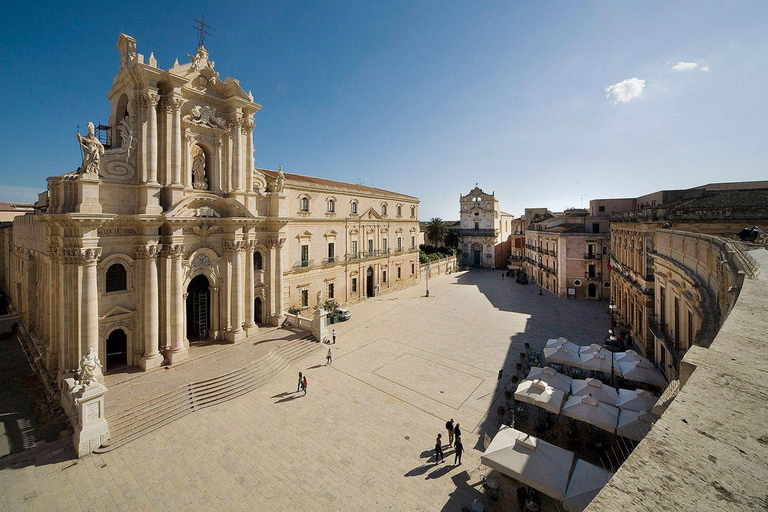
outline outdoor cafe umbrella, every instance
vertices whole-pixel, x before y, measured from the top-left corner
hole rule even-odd
[[[560,412],[565,395],[563,391],[550,386],[540,378],[533,380],[523,380],[518,386],[513,396],[517,400],[535,405],[556,414]]]
[[[625,362],[621,361],[619,364],[621,374],[625,379],[636,382],[646,383],[660,387],[666,387],[666,381],[659,371],[654,367],[648,363],[641,361],[635,361]]]
[[[651,428],[658,417],[651,413],[647,412],[640,412],[628,410],[621,410],[616,433],[620,436],[637,441],[641,441]]]
[[[640,412],[646,412],[651,410],[658,400],[657,396],[647,391],[640,389],[635,390],[623,389],[619,389],[618,394],[618,401],[616,405],[621,409],[630,410]]]
[[[612,361],[612,353],[598,345],[594,344],[587,347],[581,347],[579,355],[580,362],[579,366],[584,369],[610,374],[612,370],[617,373],[618,367]]]
[[[546,346],[543,351],[545,359],[551,363],[562,364],[579,367],[580,363],[578,350],[580,350],[578,346],[569,342],[563,343],[556,343]]]
[[[579,459],[577,459],[563,502],[564,509],[569,512],[582,512],[607,483],[614,474],[600,467]]]
[[[619,398],[619,394],[616,388],[603,384],[600,380],[591,378],[585,379],[574,379],[571,384],[571,394],[579,396],[586,395],[590,395],[599,401],[611,405],[616,406]]]
[[[554,369],[549,367],[544,368],[536,367],[532,367],[527,377],[528,380],[532,380],[539,379],[545,382],[552,387],[560,390],[566,393],[570,392],[571,386],[572,378],[568,376],[558,372]]]
[[[557,500],[563,500],[567,487],[568,479],[574,458],[573,452],[558,447],[510,427],[502,426],[481,457],[482,463]]]
[[[586,422],[604,430],[614,433],[617,425],[619,414],[619,410],[617,407],[600,402],[596,398],[589,396],[571,396],[562,407],[562,414],[571,418]]]
[[[639,355],[636,351],[632,350],[628,350],[623,352],[614,352],[614,359],[616,363],[623,362],[627,363],[633,361],[642,361],[648,364],[651,364],[648,359]]]

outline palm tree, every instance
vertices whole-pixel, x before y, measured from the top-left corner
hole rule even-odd
[[[425,229],[425,233],[430,240],[434,242],[435,247],[439,246],[443,240],[447,232],[446,228],[442,219],[438,217],[430,219]]]
[[[458,248],[460,244],[461,239],[456,228],[448,228],[444,238],[445,246],[449,248]]]

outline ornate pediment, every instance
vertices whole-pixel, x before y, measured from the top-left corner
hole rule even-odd
[[[362,218],[373,219],[378,219],[378,220],[382,219],[381,215],[372,208],[369,208],[362,216]]]
[[[115,306],[101,318],[105,320],[112,319],[116,319],[124,317],[126,315],[133,315],[134,311],[132,311],[120,306]]]
[[[172,208],[165,216],[168,218],[255,218],[253,214],[241,203],[233,198],[225,198],[209,193],[199,193],[183,199]]]
[[[226,123],[224,119],[216,115],[216,109],[208,105],[195,105],[190,112],[183,117],[184,121],[193,125],[222,130],[226,130]]]

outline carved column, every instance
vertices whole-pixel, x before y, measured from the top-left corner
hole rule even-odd
[[[272,284],[270,302],[270,309],[272,317],[272,325],[279,325],[284,316],[283,305],[283,281],[282,258],[281,250],[285,242],[285,238],[276,238],[267,240],[270,248],[270,278]]]
[[[155,92],[150,92],[147,97],[147,117],[148,121],[147,130],[147,181],[150,183],[156,183],[158,180],[158,136],[157,113],[157,107],[159,100],[159,95]]]
[[[253,263],[255,242],[250,241],[246,243],[245,262],[245,302],[244,306],[245,314],[245,322],[244,326],[248,335],[255,331],[254,312],[254,270]]]
[[[81,249],[82,281],[82,300],[81,319],[82,344],[80,357],[86,354],[88,349],[92,349],[95,354],[99,355],[99,337],[98,300],[99,294],[97,276],[97,263],[102,251],[101,247]]]
[[[242,181],[242,153],[242,146],[241,142],[242,138],[241,127],[242,129],[243,119],[238,115],[231,125],[233,139],[232,160],[232,189],[236,192],[240,192],[243,190]]]
[[[183,104],[183,99],[174,97],[170,99],[172,110],[172,132],[171,155],[171,177],[172,185],[180,185],[181,169],[182,145],[181,118],[181,108]]]
[[[171,337],[171,349],[169,354],[170,362],[174,363],[182,360],[188,358],[188,349],[185,340],[184,305],[183,274],[183,269],[182,264],[185,245],[181,244],[176,244],[167,248],[172,258],[171,277],[171,289],[170,293],[171,307],[170,327]]]
[[[245,119],[243,131],[246,138],[246,149],[244,157],[245,189],[249,193],[253,192],[253,171],[254,167],[253,162],[253,143],[252,134],[254,127],[254,123],[252,119]]]
[[[231,292],[229,297],[230,303],[230,320],[231,326],[230,337],[230,341],[236,342],[244,338],[243,323],[242,268],[242,255],[244,242],[238,241],[224,241],[224,248],[232,268],[231,281]]]
[[[158,246],[154,244],[148,244],[135,247],[137,259],[142,260],[144,288],[143,307],[144,319],[144,354],[138,364],[145,370],[160,366],[164,357],[158,352],[159,338],[159,326],[158,275],[157,262]]]

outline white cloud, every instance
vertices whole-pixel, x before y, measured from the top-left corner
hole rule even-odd
[[[605,89],[608,98],[610,98],[612,94],[614,98],[614,104],[619,103],[624,103],[641,96],[645,86],[645,80],[636,78],[632,78],[612,85]]]
[[[671,68],[675,71],[688,71],[693,70],[700,66],[695,62],[684,62],[680,61]],[[702,71],[707,71],[710,69],[707,67],[700,67],[699,69]]]

